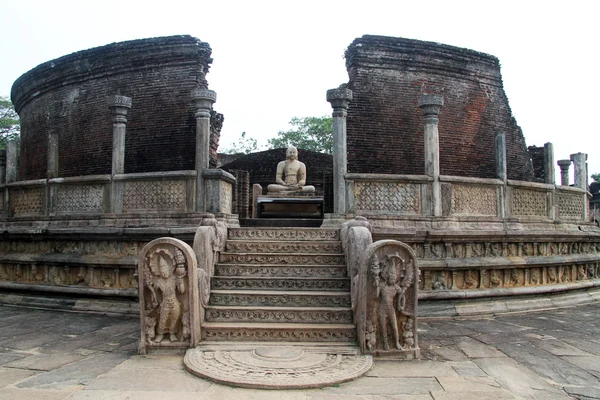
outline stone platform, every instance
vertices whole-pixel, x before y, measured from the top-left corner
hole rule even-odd
[[[184,360],[186,370],[194,375],[217,382],[238,387],[264,389],[295,389],[318,388],[335,385],[358,378],[371,369],[373,362],[371,355],[361,355],[356,346],[327,344],[320,346],[313,343],[294,345],[278,343],[256,343],[236,344],[228,343],[226,344],[202,344],[199,348],[187,350]]]

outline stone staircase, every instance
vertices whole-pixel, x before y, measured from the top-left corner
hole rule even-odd
[[[202,326],[202,340],[213,341],[275,341],[298,342],[356,342],[356,334],[351,307],[350,280],[347,275],[345,257],[342,251],[338,229],[306,228],[278,228],[252,227],[252,228],[229,228],[225,251],[221,255],[212,278],[210,302],[206,310],[206,319]]]

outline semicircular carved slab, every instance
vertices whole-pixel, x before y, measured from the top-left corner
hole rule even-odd
[[[141,337],[139,348],[139,352],[144,354],[147,348],[166,347],[184,348],[197,346],[200,335],[200,321],[197,276],[197,262],[192,248],[183,241],[172,238],[159,238],[148,243],[140,252],[138,258],[139,294],[140,305]]]
[[[360,303],[357,312],[357,328],[359,332],[359,342],[363,352],[376,354],[382,357],[406,357],[411,358],[419,356],[419,351],[417,337],[417,296],[419,277],[416,255],[409,246],[401,242],[393,240],[382,240],[369,245],[361,257],[360,262],[358,297]]]

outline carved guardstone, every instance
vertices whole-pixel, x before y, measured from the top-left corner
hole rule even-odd
[[[148,348],[183,348],[194,347],[198,344],[200,335],[200,321],[197,277],[197,263],[192,248],[181,240],[170,238],[160,238],[152,241],[143,248],[138,257],[139,292],[140,310],[141,336],[138,350],[140,354],[145,354]]]
[[[406,244],[392,240],[382,240],[369,245],[361,257],[360,262],[358,295],[357,324],[359,339],[359,344],[363,353],[370,353],[385,358],[418,358],[420,354],[417,337],[417,297],[419,274],[416,257],[412,249]]]

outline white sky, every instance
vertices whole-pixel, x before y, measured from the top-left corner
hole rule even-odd
[[[209,87],[217,92],[216,110],[226,115],[221,140],[222,147],[235,140],[243,130],[263,144],[280,130],[286,130],[291,117],[331,115],[331,109],[324,92],[348,80],[343,55],[345,48],[357,37],[368,33],[439,42],[492,54],[500,59],[505,90],[515,118],[523,130],[528,145],[554,144],[555,160],[568,158],[571,153],[588,152],[589,172],[600,172],[599,135],[595,116],[600,111],[599,54],[600,24],[598,20],[600,2],[592,0],[550,1],[441,1],[367,0],[239,1],[217,0],[204,1],[74,0],[0,0],[0,24],[2,31],[0,42],[0,96],[8,96],[13,82],[22,74],[44,62],[76,51],[120,41],[168,35],[189,34],[211,44],[214,61],[207,77]]]

